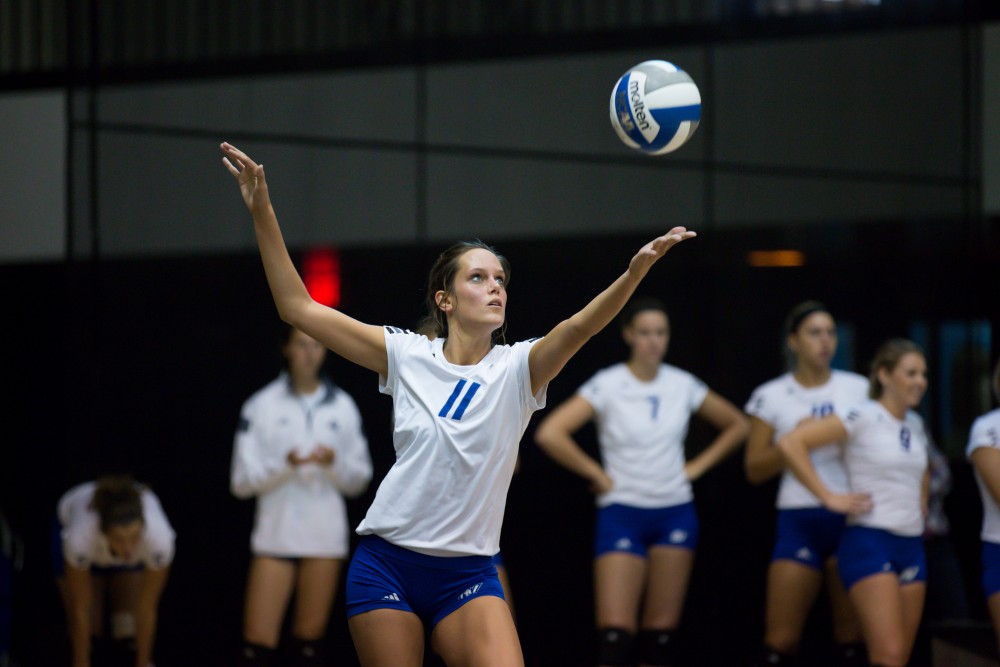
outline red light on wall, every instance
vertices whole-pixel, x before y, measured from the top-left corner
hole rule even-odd
[[[333,248],[320,248],[307,251],[303,259],[303,280],[310,295],[315,301],[334,308],[339,307],[341,295],[340,261],[338,251]]]

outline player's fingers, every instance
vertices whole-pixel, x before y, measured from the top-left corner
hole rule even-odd
[[[236,160],[245,167],[255,170],[257,166],[247,155],[227,142],[224,142],[221,146],[224,153]]]
[[[222,160],[224,165],[227,169],[234,177],[238,179],[239,175],[239,171],[230,161],[227,157],[223,157]]]

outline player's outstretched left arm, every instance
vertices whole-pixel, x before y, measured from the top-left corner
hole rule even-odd
[[[621,310],[650,269],[670,248],[687,239],[695,237],[696,233],[683,227],[675,227],[666,234],[656,238],[642,247],[632,259],[627,270],[616,280],[580,311],[560,323],[532,348],[529,357],[532,391],[536,392],[555,377],[575,353],[593,336],[603,329]]]

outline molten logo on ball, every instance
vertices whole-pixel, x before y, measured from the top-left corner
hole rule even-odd
[[[656,60],[643,62],[632,68],[621,77],[612,92],[610,114],[612,124],[620,139],[629,147],[651,154],[663,154],[675,150],[688,141],[694,133],[700,120],[701,105],[700,92],[689,75],[669,62]]]

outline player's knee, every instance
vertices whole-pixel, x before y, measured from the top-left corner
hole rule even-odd
[[[318,639],[308,639],[292,638],[289,643],[289,652],[291,656],[293,667],[318,667],[327,664],[324,654],[324,648],[322,640]]]
[[[674,636],[671,631],[663,630],[641,630],[638,635],[638,651],[639,663],[655,667],[669,667],[674,664],[675,655]]]
[[[272,664],[276,650],[273,648],[269,647],[247,641],[244,641],[236,667],[268,667]]]
[[[873,650],[871,656],[871,665],[882,667],[902,667],[906,665],[909,658],[908,651],[900,644],[893,643],[878,647]]]
[[[626,667],[631,664],[634,640],[632,633],[624,629],[618,628],[603,628],[598,630],[597,643],[597,663],[603,667]]]
[[[770,628],[767,633],[764,639],[764,646],[778,653],[791,656],[795,655],[799,652],[800,638],[799,634],[791,629],[779,628]]]

